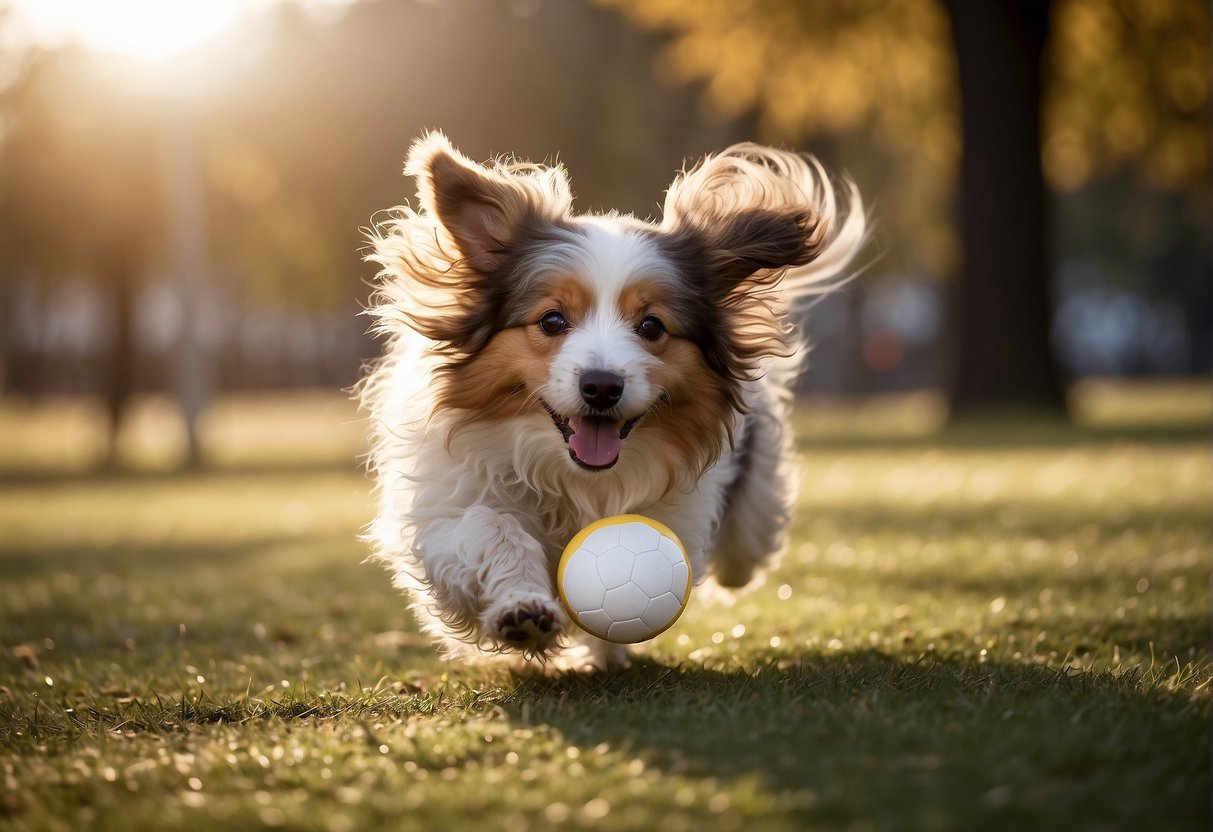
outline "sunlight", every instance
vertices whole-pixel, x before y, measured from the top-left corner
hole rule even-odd
[[[249,3],[237,0],[17,0],[16,9],[28,25],[32,36],[39,42],[75,41],[95,50],[147,59],[164,58],[187,50],[216,35],[233,22]]]

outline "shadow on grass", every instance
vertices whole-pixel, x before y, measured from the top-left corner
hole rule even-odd
[[[456,672],[452,679],[401,697],[384,688],[357,694],[213,701],[202,695],[145,699],[120,708],[78,707],[70,716],[0,712],[0,732],[70,739],[114,731],[176,733],[215,723],[269,722],[305,727],[336,719],[347,724],[448,715],[458,721],[473,713],[504,719],[518,729],[554,731],[560,743],[551,753],[565,761],[564,744],[631,778],[642,776],[631,762],[638,758],[677,802],[681,796],[729,811],[717,798],[758,801],[752,806],[832,828],[866,817],[874,828],[1017,828],[1045,817],[1078,828],[1207,828],[1208,747],[1192,739],[1207,734],[1208,696],[1192,693],[1192,678],[1176,682],[1150,670],[1076,671],[1032,665],[986,665],[925,655],[913,660],[873,651],[822,655],[772,654],[769,664],[754,671],[675,665],[643,658],[627,669],[592,675],[520,675],[493,684],[478,672]],[[460,765],[447,748],[415,750],[416,763],[435,772]],[[486,766],[484,744],[471,742],[462,753],[468,765]]]
[[[1146,824],[1165,793],[1171,817],[1205,821],[1208,809],[1197,795],[1208,778],[1208,756],[1189,740],[1206,732],[1208,707],[1133,670],[1120,673],[1067,671],[1032,665],[989,666],[924,657],[912,662],[874,652],[789,658],[753,673],[639,662],[629,670],[588,677],[522,678],[503,707],[520,726],[548,725],[587,752],[620,752],[673,774],[736,781],[750,778],[818,820],[879,816],[881,809],[921,813],[921,817],[886,817],[876,827],[913,828],[942,810],[962,829],[994,813],[1004,824],[1022,811],[1025,820],[1042,807],[1087,806],[1087,822],[1137,819]]]

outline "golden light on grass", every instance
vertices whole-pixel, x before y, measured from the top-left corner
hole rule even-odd
[[[34,39],[41,42],[74,41],[94,50],[145,59],[163,58],[184,52],[219,34],[231,24],[249,4],[240,0],[78,0],[17,0],[15,7]]]

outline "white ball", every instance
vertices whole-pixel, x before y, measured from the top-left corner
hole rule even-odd
[[[581,628],[602,639],[621,644],[635,643],[652,638],[670,627],[681,614],[688,600],[691,583],[690,563],[675,533],[661,523],[639,515],[618,515],[592,523],[576,535],[563,552],[557,575],[559,596],[569,615]]]

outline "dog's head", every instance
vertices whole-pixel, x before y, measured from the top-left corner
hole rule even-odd
[[[628,456],[629,441],[648,432],[658,458],[636,461],[677,470],[701,470],[717,458],[736,413],[743,408],[742,388],[764,356],[787,353],[791,347],[785,297],[777,287],[786,270],[813,262],[827,242],[834,200],[814,164],[795,155],[742,144],[680,176],[671,186],[660,225],[620,216],[574,216],[564,170],[523,164],[476,165],[453,149],[442,135],[434,133],[415,144],[405,170],[418,180],[421,213],[407,212],[392,228],[409,239],[395,245],[380,243],[375,256],[394,280],[410,284],[397,288],[398,314],[446,354],[435,407],[458,411],[463,422],[495,422],[520,416],[550,422],[553,451],[565,449],[572,463],[589,473],[609,469]]]

